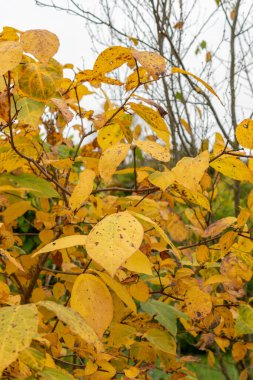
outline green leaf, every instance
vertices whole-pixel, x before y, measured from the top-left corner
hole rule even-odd
[[[59,320],[63,321],[72,331],[74,333],[78,335],[86,342],[95,346],[98,351],[102,351],[103,347],[98,337],[93,329],[88,325],[86,323],[79,313],[70,308],[54,302],[50,301],[41,301],[36,304],[39,306],[41,306],[55,313]]]
[[[13,185],[15,185],[19,187],[23,187],[28,188],[30,193],[43,198],[59,198],[59,195],[56,190],[52,187],[51,183],[47,181],[32,174],[24,173],[25,174],[20,174],[17,176],[10,174],[6,175],[7,178],[11,181]]]
[[[243,305],[245,306],[240,306],[238,310],[239,314],[237,318],[236,317],[235,329],[236,335],[252,334],[253,332],[253,308],[248,305]]]
[[[176,344],[174,338],[169,334],[165,331],[154,328],[153,328],[151,329],[150,329],[146,332],[145,337],[155,348],[170,354],[175,355],[176,353]]]
[[[43,371],[38,374],[41,376],[42,376],[41,379],[46,380],[74,380],[74,377],[70,374],[69,374],[64,370],[60,368],[52,368],[46,367]],[[71,363],[70,364],[71,366]]]
[[[0,374],[2,374],[3,370],[8,367],[11,363],[17,359],[21,351],[29,347],[31,343],[33,338],[37,332],[38,324],[37,313],[37,309],[33,303],[28,305],[12,306],[4,307],[0,309],[0,334],[1,338],[0,353]]]
[[[30,368],[36,371],[39,371],[43,369],[45,364],[45,357],[43,353],[31,347],[27,348],[28,349],[23,350],[19,356],[19,360],[20,360]]]
[[[19,122],[26,124],[28,124],[35,127],[38,126],[39,122],[40,122],[40,118],[44,112],[45,104],[25,97],[18,99],[17,104],[18,105],[16,105],[19,110],[18,117]]]
[[[155,316],[155,319],[162,325],[174,336],[176,335],[177,331],[177,323],[176,319],[178,318],[182,318],[189,319],[189,317],[184,313],[178,310],[172,306],[159,301],[150,299],[150,300],[145,303],[141,303],[141,308],[148,314],[152,316]]]

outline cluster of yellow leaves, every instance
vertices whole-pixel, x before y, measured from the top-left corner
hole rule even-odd
[[[204,149],[195,157],[184,157],[174,165],[170,160],[170,131],[163,112],[154,102],[135,95],[138,88],[146,88],[166,73],[165,59],[156,53],[118,46],[109,47],[100,54],[91,70],[77,71],[72,64],[62,65],[53,58],[59,47],[58,37],[46,30],[31,30],[24,32],[6,26],[0,36],[0,72],[3,78],[0,82],[0,121],[3,132],[0,141],[0,196],[1,202],[0,245],[0,332],[2,339],[0,351],[0,376],[15,378],[68,379],[82,378],[94,380],[119,378],[151,379],[155,368],[173,373],[173,379],[195,375],[184,366],[192,357],[180,357],[176,345],[177,327],[196,339],[196,347],[207,352],[209,364],[214,366],[216,347],[223,352],[231,350],[234,361],[248,360],[252,364],[252,344],[245,339],[253,330],[253,313],[246,287],[252,277],[253,262],[252,249],[253,190],[248,193],[247,201],[238,216],[220,214],[223,185],[219,173],[225,175],[228,181],[237,180],[252,185],[253,179],[252,157],[247,163],[243,153],[230,150],[218,133],[212,152]],[[247,149],[253,149],[252,120],[246,118],[236,129],[237,142]],[[102,88],[102,84],[125,85],[126,99],[121,105],[114,105]],[[85,108],[85,97],[96,91],[105,99],[104,112],[100,113]],[[172,73],[187,75],[200,83],[216,97],[214,89],[200,78],[180,68],[172,68]],[[129,73],[124,84],[117,75],[117,70],[126,63]],[[182,118],[181,123],[190,134],[192,128]],[[72,80],[65,75],[69,69],[75,74]],[[76,136],[69,136],[69,122]]]

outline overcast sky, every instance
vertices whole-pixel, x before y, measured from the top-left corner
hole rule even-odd
[[[59,38],[61,44],[58,52],[55,58],[62,63],[72,63],[81,68],[85,67],[89,68],[93,65],[94,59],[91,49],[90,39],[88,33],[85,28],[84,21],[78,17],[72,17],[64,12],[57,12],[53,9],[35,6],[35,0],[0,0],[0,30],[4,26],[11,26],[24,31],[30,29],[46,29],[56,34]]]

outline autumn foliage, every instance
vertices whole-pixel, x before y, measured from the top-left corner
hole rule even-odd
[[[0,196],[1,202],[0,245],[0,338],[0,371],[3,379],[164,379],[198,379],[188,364],[197,360],[196,352],[206,355],[211,368],[218,362],[225,373],[223,358],[227,355],[231,356],[241,380],[249,378],[253,346],[250,336],[253,331],[252,287],[253,245],[251,237],[253,214],[253,162],[249,150],[253,148],[253,120],[243,120],[236,129],[237,142],[245,149],[235,150],[216,132],[214,145],[210,142],[209,149],[202,144],[196,157],[184,157],[176,163],[170,152],[170,126],[165,122],[166,111],[144,92],[165,76],[182,75],[196,83],[196,91],[206,92],[220,101],[214,89],[200,78],[180,68],[166,67],[164,58],[156,53],[118,46],[109,47],[97,57],[93,69],[78,70],[71,64],[62,65],[53,58],[59,47],[58,37],[46,30],[31,30],[24,32],[6,26],[0,35],[0,121],[1,129],[0,152]],[[232,188],[235,180],[242,183],[240,215],[234,216]],[[121,103],[110,100],[112,86],[121,87],[122,95]],[[89,109],[90,97],[98,103],[97,109]],[[185,133],[191,133],[190,126],[184,121]],[[103,111],[99,108],[103,97]]]

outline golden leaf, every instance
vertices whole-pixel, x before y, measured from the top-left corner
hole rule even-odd
[[[135,142],[135,143],[138,148],[142,150],[146,153],[150,155],[154,158],[160,161],[164,162],[168,162],[170,159],[170,151],[168,147],[164,147],[157,143],[152,141],[141,141],[139,140]]]
[[[32,255],[32,257],[35,257],[40,254],[57,250],[59,250],[75,246],[82,245],[86,245],[87,235],[72,235],[70,236],[66,236],[58,239],[48,244]]]
[[[129,270],[137,273],[141,273],[149,275],[152,275],[152,268],[151,263],[148,258],[144,253],[139,250],[138,250],[123,264],[122,265],[123,267]]]
[[[12,306],[4,307],[0,309],[0,333],[1,337],[0,356],[0,375],[2,374],[3,370],[7,367],[18,358],[19,353],[30,345],[37,332],[38,324],[37,310],[34,304],[27,304],[29,305]]]
[[[249,119],[244,119],[236,128],[236,136],[237,140],[242,147],[250,149],[253,149],[253,120]]]
[[[78,312],[84,319],[88,325],[92,327],[100,339],[102,338],[105,331],[111,323],[113,316],[113,304],[111,295],[108,289],[105,285],[99,278],[94,275],[88,274],[80,274],[76,279],[73,286],[71,294],[71,308]]]
[[[134,65],[134,61],[132,57],[131,50],[128,48],[120,46],[113,46],[104,50],[97,58],[94,65],[93,69],[98,72],[101,73],[108,73],[112,71],[126,63],[130,64],[131,66]]]
[[[118,144],[110,147],[105,150],[101,156],[99,162],[98,166],[101,178],[106,182],[110,181],[112,176],[115,172],[120,163],[124,160],[129,150],[130,146],[130,144]]]
[[[121,212],[107,216],[92,229],[87,238],[86,247],[88,255],[105,269],[113,276],[117,270],[132,254],[138,250],[142,242],[143,236],[143,227],[132,215],[127,212]]]
[[[79,313],[74,310],[70,308],[54,302],[50,301],[41,301],[36,304],[39,306],[41,306],[55,313],[57,317],[67,325],[73,333],[78,335],[86,342],[95,346],[98,352],[103,351],[103,346],[94,330],[88,325]]]
[[[170,133],[168,128],[164,120],[161,116],[159,112],[154,110],[153,109],[142,104],[131,103],[127,103],[131,106],[131,109],[147,123],[156,134],[157,136],[163,140],[166,144],[167,145],[169,145],[169,141]]]
[[[217,171],[231,178],[236,180],[248,182],[253,183],[253,172],[251,172],[245,164],[239,158],[227,155],[224,154],[216,159],[210,163],[210,166],[214,168]]]
[[[23,52],[22,47],[20,43],[15,41],[0,41],[0,76],[1,76],[7,72],[13,70],[21,61]]]
[[[185,301],[187,313],[193,320],[198,320],[202,319],[208,315],[211,311],[212,309],[212,305],[211,296],[207,293],[203,291],[196,286],[193,286],[187,290],[186,295]]]
[[[114,279],[106,273],[97,271],[97,273],[109,288],[110,287],[121,300],[136,314],[137,313],[137,309],[135,303],[132,298],[127,288],[116,280],[117,279]]]
[[[21,34],[20,40],[23,47],[24,51],[30,53],[42,63],[48,63],[50,59],[57,53],[60,43],[58,38],[55,34],[50,32],[46,30],[34,29],[36,30],[29,30]]]
[[[133,56],[147,71],[154,79],[157,79],[159,76],[164,74],[166,70],[166,62],[164,58],[160,54],[153,52],[139,51],[133,48],[131,50]]]
[[[93,189],[94,178],[96,177],[95,172],[89,169],[85,169],[84,171],[80,173],[78,182],[74,189],[70,198],[69,201],[70,206],[73,211],[81,207],[82,204],[84,203],[91,193]]]

